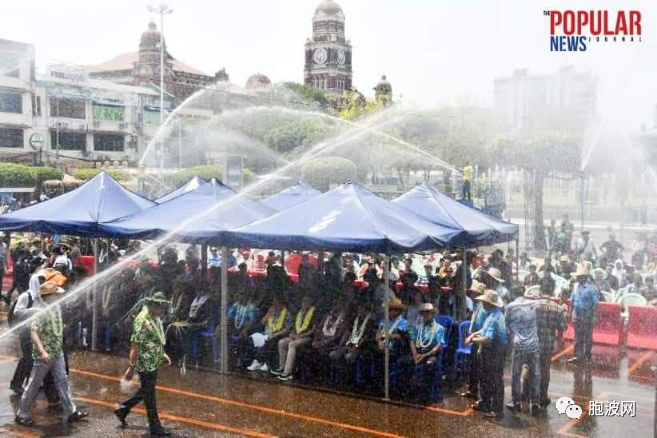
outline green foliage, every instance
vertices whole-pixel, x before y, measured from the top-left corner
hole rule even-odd
[[[52,167],[33,167],[10,163],[0,163],[0,186],[5,187],[34,187],[46,180],[61,180],[63,176],[62,172]]]
[[[304,180],[317,189],[324,191],[329,190],[331,184],[340,184],[347,180],[355,180],[357,176],[357,167],[352,161],[345,158],[337,157],[328,157],[324,158],[318,158],[309,160],[302,165],[302,176]]]
[[[316,143],[326,136],[328,129],[322,121],[315,119],[310,119],[302,118],[279,123],[271,127],[264,135],[264,142],[275,151],[282,154],[291,152],[300,147],[304,148]]]
[[[345,91],[343,94],[343,99],[346,103],[346,105],[340,112],[340,118],[347,120],[354,120],[374,113],[381,109],[385,106],[385,102],[381,101],[367,101],[361,93],[357,91]]]
[[[215,165],[204,165],[188,168],[175,173],[169,177],[169,182],[174,189],[180,187],[195,176],[197,176],[203,179],[208,180],[215,178],[222,181],[223,167],[220,163]],[[245,185],[252,181],[255,175],[249,169],[243,168],[243,180]]]
[[[329,102],[328,99],[323,91],[313,87],[306,85],[293,82],[284,82],[283,86],[287,88],[301,96],[305,100],[311,103],[316,103],[322,106],[328,105]]]
[[[79,180],[86,181],[91,179],[100,173],[104,169],[88,168],[82,168],[76,170],[73,174],[74,178]],[[126,181],[131,177],[125,172],[117,170],[106,170],[112,178],[118,181]]]
[[[580,141],[578,137],[560,132],[544,132],[534,134],[503,137],[493,143],[491,151],[497,162],[511,164],[529,170],[536,170],[546,174],[552,171],[579,172],[581,165],[581,150]]]

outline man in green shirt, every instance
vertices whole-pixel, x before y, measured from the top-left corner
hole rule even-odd
[[[132,380],[135,370],[139,373],[141,385],[133,397],[125,401],[114,412],[124,427],[126,423],[126,418],[134,406],[143,401],[146,407],[151,436],[171,436],[170,432],[161,426],[157,410],[155,388],[157,381],[157,370],[164,361],[171,366],[171,360],[164,351],[165,341],[165,335],[161,319],[169,303],[163,292],[156,292],[150,297],[146,298],[146,306],[137,316],[134,321],[129,358],[129,367],[125,374],[124,379],[128,381]]]
[[[26,426],[32,426],[34,422],[31,417],[31,409],[46,375],[50,370],[54,379],[56,388],[69,423],[78,421],[88,416],[88,412],[78,411],[71,398],[63,351],[63,326],[61,310],[56,303],[58,295],[65,291],[52,282],[46,282],[39,287],[40,296],[43,301],[41,314],[36,316],[31,326],[31,337],[33,345],[32,358],[34,362],[28,384],[22,396],[19,409],[15,419],[16,423]]]

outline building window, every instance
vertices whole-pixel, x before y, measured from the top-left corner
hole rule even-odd
[[[0,112],[11,113],[22,113],[22,98],[21,94],[12,92],[0,92]]]
[[[51,149],[53,150],[57,149],[58,139],[59,141],[59,149],[63,150],[86,151],[86,133],[82,132],[78,132],[58,131],[51,131]]]
[[[82,99],[60,98],[50,97],[50,117],[57,117],[77,119],[86,119],[86,114],[85,108],[86,102]]]
[[[24,133],[22,129],[12,128],[0,128],[0,147],[5,148],[23,148],[24,144]]]
[[[119,152],[123,152],[125,148],[125,135],[109,134],[94,134],[94,151]]]
[[[35,116],[40,117],[42,113],[41,112],[41,97],[36,95],[32,94],[32,112],[33,116]]]
[[[93,104],[93,116],[94,120],[124,122],[124,107],[122,106],[107,105],[97,104]]]

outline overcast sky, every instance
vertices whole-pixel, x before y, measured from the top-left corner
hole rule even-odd
[[[579,0],[338,0],[346,15],[346,32],[354,47],[353,61],[355,85],[368,94],[384,72],[392,83],[396,100],[402,93],[404,102],[429,108],[453,102],[492,105],[493,78],[512,74],[515,68],[527,68],[534,73],[556,72],[560,65],[572,65],[579,70],[591,70],[599,79],[600,112],[606,124],[624,130],[635,131],[641,123],[654,127],[653,110],[657,101],[657,4],[653,1]],[[170,53],[180,60],[210,74],[225,66],[233,82],[243,84],[249,75],[258,72],[268,75],[272,81],[303,81],[304,41],[311,36],[311,19],[319,0],[238,0],[234,1],[170,0],[166,4],[175,11],[165,18],[165,35]],[[98,64],[120,53],[137,51],[141,33],[153,17],[142,0],[97,1],[93,0],[5,0],[0,18],[0,37],[35,44],[39,66],[50,60],[83,64]],[[543,9],[639,9],[643,14],[643,43],[592,44],[585,53],[556,53],[549,50],[549,18],[543,16]]]

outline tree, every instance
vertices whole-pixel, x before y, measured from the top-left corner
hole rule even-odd
[[[64,174],[56,168],[48,167],[32,167],[18,164],[8,163],[0,163],[0,186],[5,187],[33,187],[39,185],[46,180],[61,180]]]
[[[282,154],[289,153],[300,147],[305,148],[310,146],[318,142],[326,136],[328,129],[325,123],[315,118],[299,118],[275,124],[264,135],[264,142],[275,151]]]
[[[82,168],[76,170],[73,175],[76,179],[84,181],[91,179],[105,169],[87,168]],[[117,170],[107,170],[107,173],[114,179],[118,181],[125,181],[130,178],[129,174],[125,172]]]
[[[543,213],[543,198],[544,180],[553,171],[580,173],[581,159],[580,140],[576,136],[559,132],[543,132],[535,134],[525,134],[500,138],[492,144],[491,154],[496,160],[520,167],[527,171],[530,179],[529,186],[524,189],[533,194],[533,205],[534,215],[533,220],[534,248],[541,250],[546,249]]]
[[[323,158],[317,158],[309,160],[302,165],[302,176],[304,180],[317,189],[323,191],[329,190],[332,184],[339,184],[349,180],[355,180],[357,175],[357,167],[353,162],[345,158],[339,157],[327,157]]]
[[[169,177],[170,179],[170,183],[174,188],[178,188],[194,177],[197,176],[203,179],[208,180],[215,178],[221,181],[223,172],[222,165],[220,164],[213,165],[205,165],[188,168],[175,173]],[[253,178],[253,173],[244,167],[243,172],[243,176],[244,184],[248,184]]]
[[[304,100],[309,103],[318,105],[322,107],[328,107],[329,101],[326,95],[322,90],[303,84],[292,82],[285,82],[281,85],[286,88],[294,92]]]

